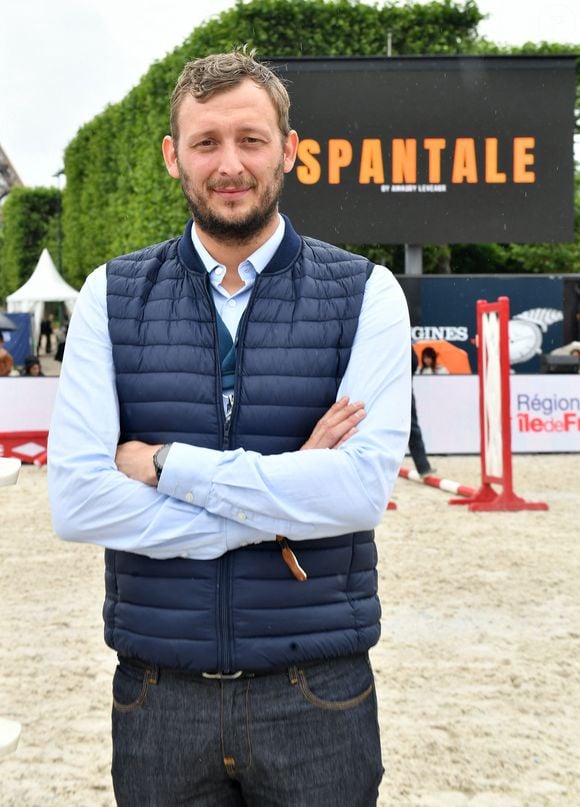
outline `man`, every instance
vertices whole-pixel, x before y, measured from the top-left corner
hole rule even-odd
[[[240,50],[196,60],[185,67],[171,99],[171,134],[162,143],[168,173],[180,181],[193,216],[183,236],[109,262],[88,277],[72,318],[50,436],[49,483],[55,529],[62,539],[95,542],[106,547],[105,639],[120,657],[113,684],[113,784],[119,805],[375,805],[382,772],[374,687],[367,651],[380,638],[373,528],[381,519],[408,440],[410,403],[409,326],[404,296],[390,272],[359,257],[297,234],[277,210],[284,175],[293,169],[298,139],[288,122],[289,98],[277,76]]]
[[[52,351],[52,344],[53,324],[54,314],[49,314],[44,316],[41,322],[39,340],[38,339],[37,353],[40,353],[42,338],[44,335],[45,339],[45,352],[48,356]]]

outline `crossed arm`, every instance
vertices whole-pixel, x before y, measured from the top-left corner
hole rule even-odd
[[[351,404],[347,396],[343,396],[333,405],[317,423],[308,439],[299,450],[320,449],[335,449],[344,443],[357,432],[357,426],[365,416],[364,403],[360,401]],[[153,464],[153,455],[160,448],[161,444],[152,445],[138,441],[128,441],[117,448],[115,460],[118,469],[129,478],[157,488],[158,481]]]
[[[49,436],[49,488],[55,532],[65,540],[80,541],[157,558],[186,557],[208,560],[245,544],[275,540],[276,533],[297,540],[321,538],[374,527],[381,519],[408,440],[410,408],[410,340],[408,318],[401,289],[386,269],[370,278],[349,364],[339,389],[339,399],[321,419],[300,451],[266,456],[240,449],[221,452],[175,442],[169,452],[158,486],[151,458],[158,446],[132,442],[119,446],[119,412],[106,307],[106,278],[104,266],[88,278],[74,311]],[[365,402],[349,403],[356,396]]]

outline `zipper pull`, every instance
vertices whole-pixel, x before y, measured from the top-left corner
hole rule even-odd
[[[226,405],[224,427],[224,437],[227,442],[229,434],[231,420],[233,407],[234,403],[234,393],[224,393],[223,397],[225,400]]]
[[[303,582],[307,580],[307,575],[306,573],[299,564],[293,551],[290,547],[286,538],[280,535],[276,535],[276,540],[281,550],[282,556],[284,561],[290,570],[292,574],[298,581]]]

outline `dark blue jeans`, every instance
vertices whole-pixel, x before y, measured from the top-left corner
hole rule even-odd
[[[359,655],[289,669],[285,672],[228,680],[209,680],[180,671],[160,669],[121,659],[113,681],[113,786],[119,807],[176,807],[181,804],[202,807],[371,807],[376,804],[382,769],[376,699],[372,672],[367,655]]]

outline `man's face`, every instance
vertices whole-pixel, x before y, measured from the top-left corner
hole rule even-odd
[[[179,178],[197,227],[209,235],[229,243],[245,243],[268,229],[274,220],[284,176],[294,165],[298,137],[294,131],[284,140],[279,129],[275,108],[266,91],[247,79],[234,88],[219,92],[202,104],[190,95],[184,98],[178,113],[179,137],[177,145],[170,136],[164,139],[163,151],[166,164],[171,177]]]

